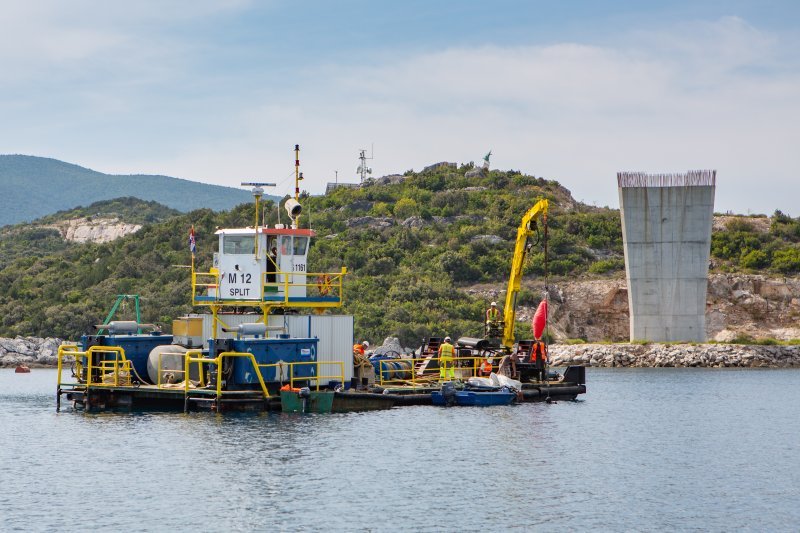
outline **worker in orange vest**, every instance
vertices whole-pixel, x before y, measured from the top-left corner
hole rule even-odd
[[[370,344],[366,340],[361,343],[357,343],[353,345],[353,351],[354,355],[361,355],[361,356],[365,355],[365,350],[369,348]]]
[[[490,358],[486,358],[480,366],[479,371],[481,376],[489,376],[492,372],[493,368],[492,363]]]
[[[531,349],[530,361],[535,364],[539,380],[543,380],[544,376],[544,371],[547,360],[547,348],[544,342],[538,339],[536,339]]]
[[[448,376],[451,380],[455,379],[454,368],[454,348],[451,342],[451,337],[446,336],[443,343],[439,347],[438,351],[440,374],[440,379],[445,380]]]

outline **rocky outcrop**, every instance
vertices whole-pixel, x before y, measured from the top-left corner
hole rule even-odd
[[[402,183],[408,177],[400,174],[391,174],[393,175],[388,175],[377,178],[374,181],[376,185],[392,185]]]
[[[771,278],[761,275],[727,274],[713,274],[709,276],[706,315],[707,339],[720,342],[743,341],[745,337],[785,341],[800,338],[800,277]],[[550,283],[550,302],[549,324],[556,339],[582,339],[588,342],[608,341],[625,342],[629,340],[629,313],[626,279],[621,276],[616,278],[555,280]],[[525,289],[537,297],[533,303],[522,302],[517,308],[517,320],[528,321],[532,316],[539,299],[544,296],[542,280],[531,279],[524,282]],[[488,301],[502,299],[506,287],[494,285],[478,285],[465,289],[467,293]]]
[[[445,169],[457,169],[457,164],[453,162],[439,162],[427,166],[423,168],[422,172],[431,172],[436,170]]]
[[[88,242],[101,243],[109,242],[129,234],[135,233],[143,227],[138,224],[125,223],[118,218],[93,218],[83,217],[81,218],[73,219],[62,221],[46,227],[54,228],[59,231],[64,239],[68,241],[82,243]]]
[[[483,242],[490,245],[498,245],[507,241],[500,236],[494,235],[476,235],[471,238],[471,242]]]
[[[698,345],[688,344],[596,344],[556,345],[549,346],[550,361],[552,366],[580,365],[604,367],[800,367],[800,346],[709,344]]]
[[[52,338],[21,337],[12,338],[0,338],[0,367],[14,367],[20,365],[25,365],[31,367],[37,367],[56,366],[58,347],[62,344],[62,339]]]
[[[366,228],[381,229],[390,227],[395,224],[394,219],[387,217],[377,217],[366,216],[362,217],[357,217],[348,219],[345,225],[349,228]]]
[[[480,222],[484,220],[480,215],[457,215],[455,216],[434,216],[429,219],[425,219],[419,216],[413,216],[406,219],[400,223],[402,226],[412,228],[419,228],[428,226],[434,224],[448,225],[457,222],[467,220],[473,222]]]

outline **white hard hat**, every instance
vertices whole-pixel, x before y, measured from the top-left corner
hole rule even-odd
[[[493,301],[490,305],[492,306],[496,306],[497,304],[497,303]]]
[[[369,342],[365,340],[362,344],[364,345],[362,346],[368,347],[370,346]]]
[[[448,336],[447,335],[444,339],[445,342],[450,342],[451,340],[452,339]]]

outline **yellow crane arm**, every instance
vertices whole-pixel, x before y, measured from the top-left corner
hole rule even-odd
[[[521,286],[522,272],[528,248],[528,238],[534,234],[537,219],[541,218],[546,225],[549,204],[547,199],[541,199],[530,209],[524,215],[518,228],[516,242],[506,296],[504,311],[504,320],[503,345],[510,350],[514,343],[515,312],[517,296]]]

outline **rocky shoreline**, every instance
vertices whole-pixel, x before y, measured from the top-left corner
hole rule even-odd
[[[62,343],[62,339],[54,338],[19,337],[13,338],[0,338],[0,367],[15,367],[19,365],[24,365],[30,367],[56,367],[58,348]]]
[[[728,344],[602,344],[550,345],[549,352],[552,366],[580,365],[600,367],[769,367],[775,368],[800,367],[800,345],[750,345]]]
[[[599,367],[781,367],[800,367],[800,345],[685,344],[576,344],[572,345],[554,344],[549,347],[551,366],[581,365]],[[55,367],[57,363],[57,350],[63,340],[56,338],[17,337],[15,338],[0,338],[0,367],[14,367],[18,365],[33,367]],[[394,351],[402,351],[398,344]]]

